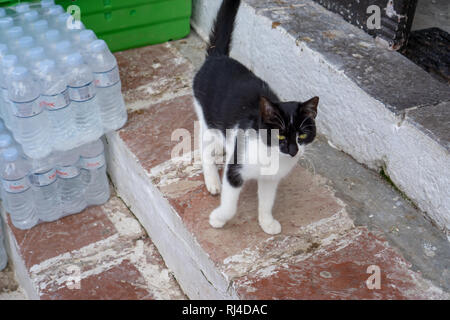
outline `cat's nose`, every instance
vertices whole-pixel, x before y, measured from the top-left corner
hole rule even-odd
[[[293,145],[289,146],[289,151],[288,153],[293,157],[298,153],[298,149],[297,145]]]

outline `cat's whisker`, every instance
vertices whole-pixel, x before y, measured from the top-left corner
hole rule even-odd
[[[310,117],[306,117],[302,122],[300,126],[301,129],[304,123],[307,119],[310,119]]]
[[[314,125],[310,124],[312,125],[308,125],[304,127],[300,127],[300,130],[303,130],[310,127],[314,127]]]

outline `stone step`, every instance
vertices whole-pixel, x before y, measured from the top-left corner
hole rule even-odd
[[[194,112],[191,86],[194,70],[200,66],[204,43],[191,38],[177,42],[131,50],[115,54],[119,63],[126,102],[129,109],[129,121],[120,131],[107,134],[107,154],[109,173],[118,194],[145,228],[186,295],[192,299],[355,299],[359,298],[374,299],[448,298],[447,293],[413,269],[411,263],[404,259],[401,253],[388,242],[384,233],[366,225],[355,224],[351,211],[360,209],[346,197],[342,200],[331,186],[327,178],[299,165],[280,186],[273,214],[282,224],[283,232],[276,236],[266,235],[259,227],[256,217],[256,184],[247,183],[240,199],[238,215],[222,229],[212,229],[208,223],[208,215],[219,204],[219,197],[211,196],[204,186],[201,167],[195,160],[198,154],[194,138],[196,117]],[[372,289],[371,268],[380,270],[381,289]],[[174,151],[182,139],[188,148],[184,157]],[[436,244],[437,251],[449,249]],[[409,212],[420,220],[420,213]]]
[[[317,95],[320,99],[317,122],[319,131],[335,146],[360,162],[379,172],[382,168],[392,181],[450,237],[450,95],[450,86],[438,81],[419,67],[399,53],[378,47],[374,39],[364,32],[311,0],[242,0],[233,37],[231,56],[237,59],[266,81],[283,100],[305,100]],[[192,24],[196,31],[206,40],[222,0],[199,0],[194,2]]]
[[[110,200],[104,205],[91,207],[78,214],[72,215],[51,223],[42,223],[29,230],[20,230],[14,227],[6,212],[1,212],[7,223],[6,239],[10,260],[14,266],[16,277],[29,299],[56,300],[73,300],[142,299],[146,300],[159,299],[182,299],[186,298],[145,231],[120,198],[113,194]]]

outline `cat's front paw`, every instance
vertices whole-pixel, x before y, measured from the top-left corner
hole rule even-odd
[[[279,222],[277,220],[273,219],[272,220],[260,221],[259,223],[264,232],[271,235],[275,235],[280,233],[281,231],[281,226]]]
[[[225,225],[227,221],[222,218],[221,210],[220,207],[212,211],[210,215],[209,220],[210,225],[214,228],[221,228]]]

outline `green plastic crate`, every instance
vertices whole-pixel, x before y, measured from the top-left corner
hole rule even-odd
[[[54,2],[61,5],[66,9],[71,5],[76,5],[80,7],[81,20],[87,28],[94,30],[97,36],[106,41],[112,52],[154,44],[162,43],[168,41],[182,38],[188,35],[190,31],[190,20],[192,8],[191,0],[58,0]],[[8,5],[21,1],[0,0],[0,5]]]

